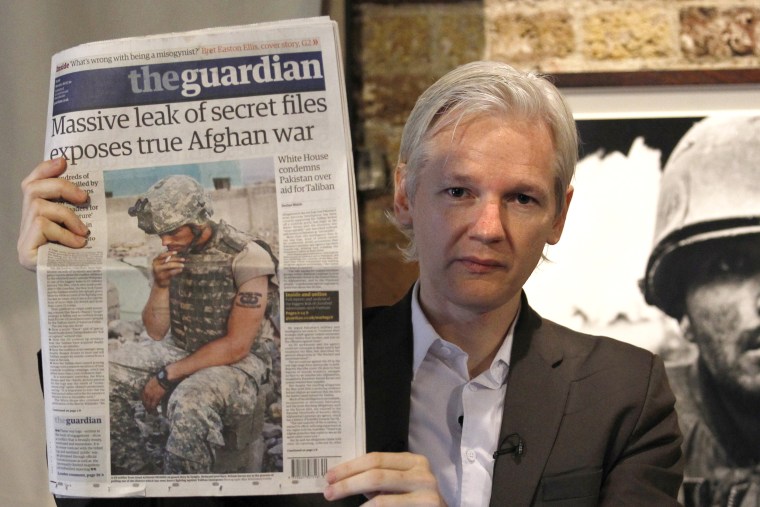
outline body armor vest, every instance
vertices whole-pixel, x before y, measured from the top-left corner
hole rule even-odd
[[[228,320],[237,291],[233,275],[232,265],[235,258],[250,242],[256,242],[254,238],[229,226],[223,222],[216,224],[213,236],[201,251],[184,253],[185,263],[183,271],[172,278],[170,286],[170,304],[171,330],[176,345],[180,348],[192,353],[203,345],[226,335]],[[277,266],[276,260],[269,249],[266,249]]]

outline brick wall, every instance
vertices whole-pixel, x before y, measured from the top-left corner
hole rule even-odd
[[[553,0],[534,1],[486,0],[483,6],[472,7],[484,9],[486,40],[484,55],[488,58],[508,61],[546,72],[633,71],[647,69],[753,68],[760,64],[760,3],[756,0],[577,0],[573,1]]]
[[[404,241],[383,216],[392,205],[390,186],[402,126],[418,94],[437,78],[457,65],[480,58],[505,61],[523,69],[533,69],[548,73],[607,72],[654,70],[755,69],[760,67],[760,2],[754,0],[548,0],[412,1],[354,1],[349,14],[348,68],[353,92],[354,134],[359,179],[364,261],[364,302],[368,305],[388,303],[401,296],[416,276],[415,267],[401,262],[396,246]]]

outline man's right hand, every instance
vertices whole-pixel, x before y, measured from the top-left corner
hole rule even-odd
[[[86,246],[89,230],[72,209],[64,205],[61,201],[76,205],[85,205],[88,201],[88,194],[73,183],[59,177],[66,169],[66,159],[61,158],[40,163],[21,183],[23,195],[22,217],[17,248],[19,263],[27,269],[35,271],[39,247],[49,242],[53,242],[73,248],[80,248]]]
[[[324,491],[325,498],[330,501],[338,500],[355,495],[363,495],[370,500],[363,505],[383,505],[403,507],[447,507],[439,492],[437,481],[430,468],[429,461],[424,456],[407,452],[401,453],[375,453],[363,455],[337,465],[329,470],[325,476],[327,486]]]
[[[160,288],[168,288],[170,283],[170,279],[183,271],[185,259],[175,252],[167,251],[160,254],[154,258],[152,265],[154,280],[154,284]]]

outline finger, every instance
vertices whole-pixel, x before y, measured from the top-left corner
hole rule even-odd
[[[86,203],[88,199],[88,195],[85,191],[69,181],[62,178],[57,178],[66,170],[66,164],[65,159],[60,158],[55,160],[45,161],[40,164],[22,181],[21,186],[25,201],[36,198],[42,198],[50,200],[55,200],[59,199],[76,204],[82,204]]]
[[[329,470],[325,476],[328,483],[338,481],[359,473],[378,468],[387,469],[407,470],[416,466],[428,466],[425,458],[419,455],[410,453],[369,453],[339,464]]]
[[[153,414],[156,410],[156,405],[152,403],[150,399],[149,399],[145,396],[143,396],[142,401],[142,403],[147,413]]]
[[[357,495],[366,495],[373,498],[376,494],[405,494],[420,491],[430,490],[437,493],[437,483],[433,475],[426,470],[415,469],[404,471],[384,469],[374,469],[363,472],[330,484],[325,488],[324,495],[328,500],[335,500]]]
[[[35,199],[26,204],[19,233],[19,238],[39,236],[40,233],[48,223],[58,224],[64,228],[79,236],[84,237],[89,234],[89,230],[73,210],[65,206],[42,199]]]
[[[153,267],[154,271],[158,273],[163,273],[169,271],[176,270],[184,268],[184,261],[180,260],[172,260],[169,262],[162,261],[157,259]]]
[[[167,267],[183,267],[186,259],[180,256],[176,253],[167,251],[168,252],[163,252],[154,258],[153,263],[156,268]]]
[[[160,253],[155,257],[155,260],[160,262],[163,263],[168,259],[172,258],[175,255],[174,252],[170,251],[167,250]]]
[[[83,248],[87,243],[87,234],[82,235],[74,233],[68,228],[62,226],[44,217],[37,216],[32,225],[21,231],[17,245],[17,249],[19,261],[24,268],[32,270],[36,269],[37,260],[39,247],[49,242],[57,243],[72,248]],[[80,225],[87,231],[83,224]]]
[[[181,257],[176,254],[172,255],[170,255],[164,258],[162,262],[166,265],[171,265],[178,264],[183,266],[185,262],[185,258]]]
[[[61,225],[67,229],[80,236],[87,236],[90,232],[83,222],[71,208],[58,203],[51,202],[41,198],[36,198],[29,202],[25,207],[26,215],[22,217],[22,221],[20,229],[20,235],[34,227],[34,222],[38,222],[38,218],[43,218]]]
[[[154,413],[159,402],[161,397],[157,398],[153,393],[149,392],[148,386],[146,386],[142,393],[141,397],[143,405],[148,413]]]
[[[40,179],[53,178],[60,176],[66,170],[67,162],[64,157],[57,158],[44,161],[37,165],[23,181],[22,186],[29,182]]]
[[[63,179],[50,178],[60,174],[66,169],[65,159],[57,159],[52,161],[43,162],[32,171],[22,183],[23,200],[20,230],[20,236],[27,235],[27,231],[33,230],[35,222],[39,216],[45,217],[54,222],[60,223],[75,233],[84,236],[88,234],[87,229],[72,210],[58,203],[49,202],[53,200],[65,200],[77,205],[88,203],[88,196],[86,192],[75,185]]]
[[[374,456],[368,455],[352,460],[330,470],[326,476],[328,483],[324,493],[327,500],[333,500],[359,494],[371,496],[376,493],[389,494],[403,494],[430,490],[437,497],[437,483],[434,476],[430,470],[428,460],[422,456],[410,453],[394,454],[379,453]]]
[[[154,267],[154,280],[158,285],[160,287],[164,288],[168,287],[170,282],[172,278],[178,275],[183,272],[184,267],[180,265],[180,267],[174,268],[167,268],[166,266]]]
[[[385,493],[392,491],[398,491],[398,483],[401,479],[401,472],[381,469],[373,469],[353,475],[335,482],[328,483],[323,492],[325,498],[330,501],[337,500],[357,495],[364,495],[370,498],[378,494]]]
[[[405,494],[380,494],[373,497],[363,504],[363,507],[373,507],[377,506],[388,507],[408,507],[412,506],[425,507],[446,507],[443,501],[437,491],[426,490],[412,492]]]
[[[178,275],[184,270],[181,268],[176,268],[174,269],[166,270],[161,272],[160,277],[160,278],[168,284],[169,280]]]
[[[185,263],[184,259],[168,259],[158,264],[157,269],[163,271],[174,271],[179,270],[181,271],[184,267]]]

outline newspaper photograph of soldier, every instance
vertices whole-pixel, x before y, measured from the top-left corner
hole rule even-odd
[[[277,202],[272,158],[255,159],[104,172],[109,236],[108,270],[109,380],[111,473],[117,475],[239,473],[277,472],[282,470],[282,429],[281,412]]]
[[[566,227],[585,224],[586,230],[569,232],[568,239],[584,235],[585,244],[571,245],[568,251],[550,252],[535,285],[541,285],[541,276],[564,276],[566,290],[576,290],[575,306],[559,309],[554,301],[540,301],[540,293],[525,286],[533,305],[548,313],[541,305],[554,309],[554,318],[588,332],[602,331],[662,353],[677,401],[676,406],[684,438],[685,478],[680,500],[687,507],[718,506],[756,507],[760,503],[760,112],[689,118],[628,119],[578,122],[586,155],[578,165],[576,191],[594,194],[578,202],[597,201],[586,209],[578,207],[570,213]],[[567,263],[590,262],[593,266],[581,273],[597,272],[598,278],[581,280],[562,269],[567,257]],[[556,301],[573,300],[559,294]]]

